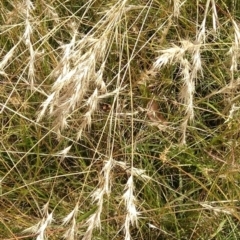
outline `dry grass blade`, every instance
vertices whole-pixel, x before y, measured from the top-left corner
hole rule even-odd
[[[0,108],[1,135],[0,144],[0,239],[64,239],[68,240],[113,239],[176,239],[240,239],[239,226],[240,217],[239,210],[240,157],[239,137],[240,96],[239,61],[240,37],[239,4],[235,1],[198,0],[140,1],[115,0],[103,1],[90,0],[53,1],[9,0],[0,2],[0,50]]]

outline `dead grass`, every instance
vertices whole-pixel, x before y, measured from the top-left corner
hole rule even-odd
[[[240,7],[238,3],[212,0],[200,1],[196,4],[189,1],[169,1],[162,3],[155,1],[77,1],[36,1],[24,0],[17,3],[13,1],[0,1],[1,36],[0,41],[1,54],[0,63],[1,88],[0,97],[1,143],[0,166],[0,237],[4,239],[96,239],[239,239],[239,140],[239,72],[238,68],[240,39],[239,20]]]

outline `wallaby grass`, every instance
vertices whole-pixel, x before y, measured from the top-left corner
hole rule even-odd
[[[0,1],[1,36],[0,41],[1,54],[0,69],[1,130],[0,181],[0,238],[6,239],[114,239],[240,239],[239,219],[239,154],[239,57],[240,35],[239,27],[240,7],[237,1],[111,1],[55,1],[47,0],[37,1],[24,0],[20,1]]]

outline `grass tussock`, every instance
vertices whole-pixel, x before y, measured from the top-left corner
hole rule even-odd
[[[213,0],[197,1],[115,1],[58,1],[2,0],[0,4],[0,50],[0,100],[1,141],[0,164],[0,239],[48,239],[126,239],[240,239],[239,190],[240,153],[239,134],[240,85],[239,70],[240,42],[240,4],[236,1],[217,1]]]

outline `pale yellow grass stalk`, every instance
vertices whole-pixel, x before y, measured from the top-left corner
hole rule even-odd
[[[157,59],[153,65],[153,69],[159,69],[167,64],[171,64],[180,63],[180,71],[183,78],[183,83],[181,91],[180,97],[183,101],[186,110],[186,114],[184,118],[181,126],[182,130],[182,139],[181,141],[184,145],[186,142],[186,134],[188,122],[194,120],[194,99],[195,85],[195,81],[198,77],[199,71],[202,75],[202,68],[201,57],[200,50],[202,45],[203,47],[205,42],[206,36],[206,22],[209,10],[210,4],[211,2],[212,10],[213,29],[216,33],[218,24],[218,19],[215,1],[213,0],[208,0],[206,3],[204,17],[196,36],[196,42],[192,43],[189,41],[182,41],[182,46],[180,47],[174,45],[172,48],[161,50],[160,53],[162,53]],[[191,59],[190,62],[186,54],[191,54]]]
[[[218,17],[216,7],[215,0],[207,0],[205,7],[204,18],[201,24],[199,29],[197,30],[196,39],[197,43],[202,44],[200,43],[205,43],[206,37],[206,24],[207,18],[209,11],[210,3],[211,1],[212,13],[212,17],[213,29],[215,33],[217,31],[218,23]]]
[[[232,122],[231,121],[233,118],[235,113],[239,111],[240,107],[240,106],[236,106],[235,102],[234,105],[233,103],[229,112],[229,114],[225,122],[226,123]],[[230,124],[229,125],[230,127]]]
[[[14,55],[15,51],[17,47],[20,42],[20,41],[9,50],[11,51],[7,51],[9,52],[5,55],[4,56],[0,63],[0,74],[5,75],[6,75],[4,70],[7,64],[12,58]]]
[[[45,3],[47,2],[43,2],[43,4],[44,4],[46,8],[45,7],[46,13],[46,14],[49,18],[50,19],[54,20],[56,22],[54,23],[58,23],[60,22],[60,18],[55,8],[51,6],[52,5]]]
[[[231,73],[231,85],[233,85],[234,79],[234,72],[236,72],[238,70],[237,67],[240,54],[239,47],[240,49],[240,30],[236,22],[233,18],[232,21],[234,32],[234,42],[232,44],[231,48],[230,48],[228,53],[231,57],[231,65],[230,69]]]
[[[66,128],[68,124],[67,121],[73,111],[82,104],[86,95],[93,86],[95,86],[91,96],[87,99],[85,104],[81,107],[86,107],[86,111],[83,117],[81,126],[79,131],[78,138],[81,138],[81,133],[87,126],[90,127],[91,123],[91,116],[97,108],[98,100],[98,94],[106,91],[105,84],[102,79],[102,72],[104,69],[104,59],[106,48],[107,40],[104,36],[99,39],[94,39],[92,36],[76,41],[77,33],[75,30],[71,43],[63,46],[64,51],[62,59],[54,71],[54,74],[58,76],[56,81],[53,86],[53,91],[42,105],[42,109],[38,117],[38,122],[45,113],[48,106],[50,110],[50,114],[55,117],[55,127],[58,132]],[[97,62],[102,62],[102,66],[96,73],[96,66]],[[86,49],[89,49],[84,53],[82,52]]]
[[[125,163],[127,162],[118,161],[114,160],[114,165],[118,166],[120,167],[130,175],[131,175],[139,179],[140,178],[141,178],[146,181],[146,180],[150,180],[153,179],[146,174],[146,170],[141,169],[133,167],[131,168],[129,168],[129,165]]]
[[[208,203],[200,203],[201,206],[205,209],[211,211],[216,215],[219,215],[220,213],[229,214],[227,215],[232,215],[234,212],[234,210],[230,208],[228,208],[217,206],[212,206]]]
[[[97,209],[95,213],[90,216],[86,223],[88,226],[87,230],[84,235],[83,240],[87,240],[92,238],[92,233],[95,227],[101,229],[101,216],[103,208],[103,204],[104,196],[110,197],[111,189],[111,180],[112,182],[111,176],[111,172],[113,165],[114,161],[112,157],[110,157],[105,163],[103,168],[99,176],[99,187],[92,193],[93,203],[96,202],[97,206]]]
[[[235,81],[234,75],[238,70],[238,63],[240,55],[240,50],[239,52],[240,44],[240,30],[238,25],[234,19],[231,19],[232,21],[234,32],[234,41],[227,54],[231,56],[231,64],[230,69],[231,75],[231,79],[230,83],[226,87],[222,89],[224,91],[223,92],[227,90],[234,91],[236,90],[239,83],[239,78],[236,80]],[[225,122],[226,124],[227,122],[230,127],[230,120],[232,120],[235,113],[235,112],[239,110],[239,106],[236,106],[235,102],[234,104],[232,104],[232,105],[230,110],[226,121]],[[234,102],[234,99],[230,99],[233,101],[231,102]]]
[[[25,31],[23,35],[23,39],[27,47],[28,47],[30,56],[29,57],[28,76],[29,83],[32,91],[34,87],[34,82],[35,72],[34,74],[35,68],[34,66],[35,62],[35,57],[36,53],[33,48],[33,45],[31,40],[31,36],[33,32],[31,19],[32,17],[32,12],[34,9],[33,3],[29,0],[25,0],[25,7],[23,10],[23,11],[25,15]]]
[[[185,144],[186,142],[186,133],[188,121],[194,119],[194,100],[195,84],[195,80],[197,77],[197,73],[202,70],[201,64],[200,47],[202,45],[192,43],[186,40],[181,42],[182,43],[181,48],[175,45],[171,48],[159,51],[161,54],[157,59],[153,65],[153,69],[160,69],[164,66],[168,64],[173,64],[180,63],[180,72],[182,76],[182,80],[183,82],[180,97],[183,101],[185,108],[186,114],[183,120],[182,127],[182,143]],[[187,54],[191,54],[191,61],[188,60]]]
[[[133,177],[134,176],[141,178],[145,180],[150,180],[151,178],[145,174],[145,170],[138,169],[133,167],[131,171],[125,162],[117,161],[111,157],[106,161],[104,162],[104,166],[99,176],[99,185],[97,189],[92,193],[93,203],[97,203],[97,209],[95,213],[90,216],[86,222],[88,226],[87,230],[84,235],[83,240],[87,240],[92,238],[93,229],[97,228],[101,229],[101,216],[103,209],[103,201],[105,196],[109,198],[111,193],[111,187],[113,179],[111,178],[111,174],[112,168],[116,165],[121,167],[130,174],[131,172],[131,177],[129,178],[127,183],[125,187],[125,193],[123,194],[123,198],[126,208],[127,213],[126,214],[124,227],[125,233],[125,239],[129,239],[130,233],[130,226],[132,225],[137,226],[137,218],[140,214],[136,209],[135,202],[136,204],[136,199],[133,193],[134,188]]]
[[[63,220],[62,226],[63,225],[69,225],[69,226],[63,237],[68,240],[75,240],[76,238],[76,219],[78,215],[79,205],[78,201],[74,208]]]
[[[218,24],[218,16],[216,6],[215,0],[211,0],[212,6],[212,15],[213,29],[216,33],[217,30]]]
[[[111,92],[107,92],[106,84],[103,78],[103,74],[105,70],[105,63],[109,49],[111,45],[112,34],[118,34],[113,30],[118,28],[118,23],[124,13],[126,1],[119,1],[114,5],[94,28],[96,28],[91,33],[80,38],[75,22],[71,24],[71,30],[72,39],[69,44],[62,44],[63,50],[61,60],[53,71],[52,75],[56,80],[52,88],[52,92],[42,105],[42,109],[38,116],[38,122],[46,113],[49,108],[49,114],[55,118],[55,128],[59,133],[68,126],[68,119],[74,111],[78,108],[83,112],[79,129],[77,139],[81,138],[82,134],[86,128],[90,129],[91,125],[92,116],[98,107],[98,101],[113,95],[117,96],[122,89],[116,83],[116,88]],[[86,221],[87,229],[83,237],[84,240],[91,239],[93,231],[96,227],[101,230],[101,217],[103,209],[104,198],[110,196],[111,190],[111,173],[114,161],[110,155],[108,160],[104,161],[104,165],[99,175],[99,183],[97,188],[92,194],[93,203],[97,205],[96,211]],[[64,218],[64,224],[72,223],[64,236],[67,239],[73,239],[76,233],[76,224],[75,217],[77,213],[77,206],[68,216]],[[101,34],[97,33],[101,30]]]
[[[37,235],[36,240],[44,240],[46,239],[46,235],[45,232],[48,226],[51,225],[51,224],[53,220],[53,213],[51,213],[49,214],[48,210],[49,202],[45,204],[42,210],[42,217],[43,217],[41,221],[35,225],[31,227],[24,230],[23,232],[28,232],[33,233]]]
[[[13,47],[12,47],[10,51],[5,55],[0,63],[0,75],[2,75],[6,77],[8,77],[6,73],[5,72],[5,67],[6,67],[8,62],[13,58],[15,51],[16,50],[18,46],[21,41],[20,41]],[[13,93],[14,93],[15,89],[15,87],[14,87],[11,92],[8,96],[8,97],[0,111],[0,114],[4,111],[5,107],[8,103],[11,98]]]
[[[82,134],[86,127],[90,128],[92,116],[97,109],[98,101],[107,90],[105,82],[103,79],[103,73],[105,69],[105,62],[108,52],[108,50],[111,46],[111,40],[113,31],[117,26],[119,20],[126,9],[125,8],[126,0],[117,2],[107,13],[94,27],[95,32],[84,36],[79,39],[78,29],[74,21],[71,25],[71,29],[72,39],[69,44],[62,44],[63,53],[60,61],[54,70],[52,76],[57,78],[52,88],[52,92],[42,105],[42,109],[38,115],[38,122],[45,114],[48,107],[49,109],[49,114],[54,117],[55,130],[59,133],[68,126],[68,120],[73,112],[78,108],[85,112],[82,117],[81,122],[77,136],[77,139],[81,138]],[[97,69],[97,65],[101,65],[99,69]],[[89,96],[89,92],[93,92],[91,96]]]
[[[134,187],[133,176],[132,174],[129,178],[125,187],[125,192],[123,195],[123,199],[125,204],[126,210],[127,211],[124,224],[125,240],[130,240],[131,238],[131,234],[130,227],[131,225],[134,226],[138,227],[138,216],[141,214],[137,211],[136,204],[136,198],[134,195]]]
[[[179,0],[170,0],[170,3],[173,2],[173,16],[177,18],[179,17],[180,13],[180,9],[182,5],[186,2],[186,0],[182,2]]]

